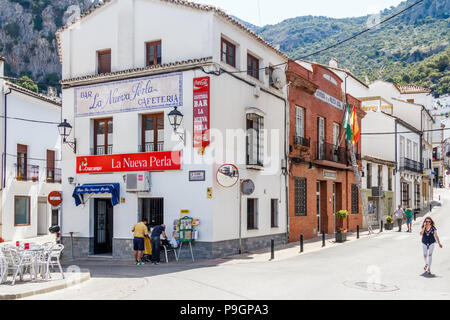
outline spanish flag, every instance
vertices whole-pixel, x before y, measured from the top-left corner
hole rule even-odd
[[[355,108],[354,107],[352,112],[351,119],[351,123],[352,137],[352,141],[353,145],[356,145],[360,138],[360,132],[358,124],[358,121]]]

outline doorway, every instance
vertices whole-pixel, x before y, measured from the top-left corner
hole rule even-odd
[[[113,207],[110,199],[94,199],[94,254],[99,254],[112,253],[113,226]]]
[[[48,222],[47,215],[48,217],[47,210],[47,199],[45,198],[39,198],[38,203],[38,223],[37,234],[40,235],[47,235],[48,233]]]

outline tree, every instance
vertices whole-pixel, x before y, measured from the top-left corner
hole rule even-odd
[[[16,81],[16,84],[26,89],[36,92],[38,92],[38,87],[36,83],[29,77],[25,75],[20,78],[20,79]]]

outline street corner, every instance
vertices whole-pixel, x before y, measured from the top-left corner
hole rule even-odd
[[[24,280],[20,281],[16,281],[15,285],[11,285],[10,277],[0,285],[0,300],[14,300],[47,293],[72,287],[85,282],[91,279],[90,273],[88,272],[76,270],[72,266],[67,268],[66,273],[65,271],[63,280],[61,273],[52,273],[50,280],[46,281],[45,280],[29,281],[27,275],[24,276]]]

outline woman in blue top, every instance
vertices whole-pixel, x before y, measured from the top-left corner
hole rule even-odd
[[[438,236],[436,228],[434,222],[430,217],[426,217],[420,233],[422,237],[422,242],[424,255],[425,265],[424,269],[427,274],[431,274],[430,268],[431,268],[433,249],[434,251],[434,246],[437,241],[441,249],[443,247]]]

